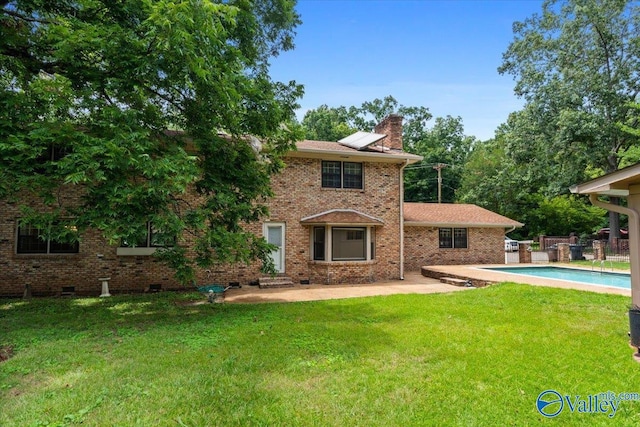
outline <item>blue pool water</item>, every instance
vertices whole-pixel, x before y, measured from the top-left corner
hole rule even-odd
[[[631,289],[630,274],[620,273],[602,272],[599,270],[580,270],[568,268],[556,267],[546,267],[504,267],[486,268],[486,270],[529,276],[564,280],[588,284],[613,287],[627,289]]]

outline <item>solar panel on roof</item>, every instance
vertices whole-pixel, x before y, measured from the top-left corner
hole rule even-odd
[[[355,149],[360,150],[380,140],[387,135],[360,131],[357,132],[338,141],[341,144]]]

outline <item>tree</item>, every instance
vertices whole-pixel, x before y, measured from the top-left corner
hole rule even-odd
[[[307,111],[302,121],[302,125],[305,131],[305,138],[310,140],[329,141],[337,141],[356,132],[358,130],[354,127],[347,109],[343,107],[332,108],[322,104],[319,108]]]
[[[437,117],[434,124],[430,129],[423,129],[408,136],[407,151],[423,156],[423,160],[420,164],[407,167],[405,177],[405,199],[409,201],[424,202],[437,201],[439,193],[441,201],[452,202],[457,199],[456,192],[460,187],[464,166],[475,142],[475,137],[465,136],[462,118],[448,116],[443,118]],[[441,168],[440,174],[442,182],[438,183],[437,173],[434,168]]]
[[[292,47],[295,26],[300,22],[291,0],[168,1],[117,0],[17,0],[0,2],[0,199],[23,202],[23,221],[42,225],[52,237],[71,240],[81,238],[83,229],[98,228],[110,242],[137,241],[151,221],[161,243],[178,242],[160,255],[184,282],[193,277],[195,267],[220,262],[248,262],[256,257],[266,260],[269,246],[240,225],[259,219],[267,211],[261,202],[270,195],[269,177],[283,166],[279,158],[299,136],[295,128],[282,125],[291,119],[303,89],[294,82],[273,82],[268,75],[269,58]],[[82,197],[70,203],[71,186],[81,190]],[[196,254],[190,257],[183,237],[188,235]],[[197,202],[185,196],[190,190],[198,194]],[[255,141],[246,134],[261,139],[262,149],[257,149]],[[61,218],[70,218],[61,227]]]
[[[618,170],[623,153],[638,142],[638,136],[623,132],[618,124],[625,123],[630,111],[630,102],[634,101],[640,92],[640,17],[637,3],[626,0],[546,0],[542,12],[514,25],[515,38],[504,54],[499,72],[513,75],[516,80],[515,92],[526,100],[525,109],[513,117],[507,150],[519,159],[521,167],[534,168],[543,165],[542,171],[548,174],[544,191],[550,195],[566,192],[568,187],[585,178],[587,170],[599,170],[601,174]],[[612,230],[618,230],[618,216],[612,212],[610,218]]]

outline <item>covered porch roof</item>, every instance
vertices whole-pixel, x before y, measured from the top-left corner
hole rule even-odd
[[[351,209],[333,209],[303,218],[299,221],[304,225],[361,225],[380,226],[384,224],[384,221],[376,217]]]
[[[575,194],[593,194],[623,197],[627,197],[630,193],[629,189],[632,185],[636,185],[640,184],[640,163],[627,167],[584,183],[575,185],[570,188],[570,191]]]

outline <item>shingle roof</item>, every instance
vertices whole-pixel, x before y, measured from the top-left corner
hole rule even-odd
[[[327,211],[301,219],[301,224],[354,224],[381,225],[384,223],[382,220],[355,210],[349,209],[335,209]]]
[[[472,204],[422,203],[404,203],[404,220],[407,224],[439,226],[474,226],[503,228],[512,227],[520,227],[525,225],[519,222]]]
[[[381,146],[373,145],[369,146],[362,150],[355,149],[336,142],[326,141],[304,140],[296,143],[297,149],[297,153],[313,153],[326,152],[326,154],[337,154],[342,155],[347,154],[355,156],[380,156],[380,158],[394,158],[401,161],[407,158],[411,163],[422,160],[421,156],[409,153],[404,151],[385,148]],[[290,154],[296,154],[296,151]]]

